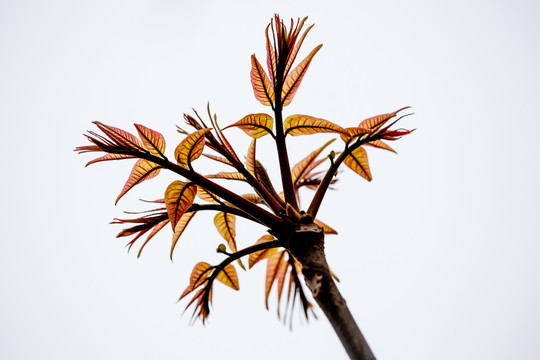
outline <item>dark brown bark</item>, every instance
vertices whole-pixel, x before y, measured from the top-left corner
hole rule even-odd
[[[307,286],[311,291],[314,298],[330,322],[348,354],[351,359],[368,360],[376,359],[350,312],[333,279],[325,257],[324,248],[324,235],[322,229],[312,222],[304,224],[299,224],[288,238],[288,247],[292,254],[301,262]]]

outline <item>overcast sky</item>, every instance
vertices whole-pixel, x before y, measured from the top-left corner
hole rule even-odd
[[[534,1],[294,1],[129,1],[101,1],[1,1],[0,6],[0,139],[5,149],[3,157],[0,271],[0,359],[266,359],[285,358],[338,359],[347,356],[322,312],[307,324],[295,313],[292,332],[276,318],[275,293],[268,312],[264,306],[264,263],[247,272],[240,271],[240,292],[216,284],[212,312],[207,326],[189,324],[190,312],[182,316],[186,302],[175,303],[197,261],[219,262],[215,249],[222,240],[213,227],[211,215],[196,218],[178,244],[173,263],[168,259],[171,232],[168,227],[147,246],[140,259],[125,249],[126,240],[114,238],[121,228],[107,223],[124,212],[148,209],[138,199],[158,199],[174,176],[164,174],[134,189],[115,207],[113,203],[129,174],[131,163],[106,163],[83,168],[92,156],[77,156],[72,149],[86,143],[83,134],[95,120],[133,131],[132,123],[140,123],[164,133],[170,152],[180,140],[174,128],[192,108],[203,111],[208,101],[224,126],[252,113],[269,111],[254,99],[249,78],[251,53],[265,59],[264,28],[276,11],[284,18],[309,16],[308,23],[314,23],[300,56],[323,42],[287,114],[300,113],[328,119],[343,126],[354,126],[364,118],[412,105],[415,115],[403,120],[402,126],[419,130],[393,145],[400,155],[369,149],[373,181],[369,183],[347,170],[342,173],[336,189],[324,201],[318,217],[340,232],[327,238],[328,261],[341,280],[340,289],[374,353],[381,359],[538,359],[540,355],[540,242],[539,219],[540,44],[539,3]],[[314,136],[288,139],[292,163],[332,137]],[[238,244],[247,247],[264,233],[264,229],[238,223]],[[270,138],[261,141],[261,157],[275,180],[277,176]],[[249,139],[234,128],[229,133],[240,154],[246,152]]]

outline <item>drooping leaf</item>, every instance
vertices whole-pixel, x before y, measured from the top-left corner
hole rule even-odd
[[[224,267],[224,269],[217,274],[216,279],[217,280],[230,287],[235,290],[239,290],[239,283],[237,273],[233,265],[232,264],[228,264],[228,265]]]
[[[175,151],[175,157],[179,165],[186,166],[190,166],[191,162],[199,157],[202,153],[204,148],[205,142],[205,135],[212,129],[208,128],[204,128],[193,133],[184,138],[181,142],[177,147]]]
[[[276,271],[277,290],[278,306],[277,305],[278,310],[278,314],[279,314],[279,310],[280,306],[279,306],[284,285],[286,277],[288,267],[290,266],[289,261],[283,261],[280,262]]]
[[[265,304],[267,309],[269,308],[268,304],[268,300],[269,294],[277,275],[281,261],[285,261],[284,257],[286,250],[273,253],[268,259],[267,266],[266,278],[265,289]]]
[[[316,224],[322,228],[324,234],[334,234],[334,235],[338,234],[337,231],[332,228],[321,221],[317,219],[315,219],[314,222]]]
[[[309,55],[290,72],[287,76],[285,80],[283,86],[282,95],[282,100],[283,106],[289,105],[294,97],[307,70],[315,54],[319,51],[322,46],[322,44],[314,48]]]
[[[284,122],[285,134],[289,134],[293,136],[302,135],[306,135],[318,133],[331,133],[348,134],[347,131],[340,126],[329,121],[323,119],[312,117],[312,116],[296,114],[287,117]]]
[[[273,122],[273,118],[267,114],[261,113],[251,114],[244,117],[240,120],[228,126],[223,129],[224,130],[231,127],[237,127],[244,131],[247,135],[255,139],[259,138],[269,133],[272,134]]]
[[[296,185],[303,177],[309,173],[310,167],[323,150],[336,139],[332,139],[319,148],[312,152],[306,157],[299,162],[292,168],[291,172],[293,183]]]
[[[220,173],[208,175],[205,177],[210,178],[214,178],[230,180],[234,180],[247,181],[243,174],[239,172],[218,172]]]
[[[345,165],[358,174],[370,182],[372,180],[372,176],[369,167],[367,152],[361,147],[356,148],[351,154],[347,156],[344,160]]]
[[[130,174],[130,175],[117,199],[116,198],[115,204],[132,188],[143,181],[148,180],[157,176],[161,168],[162,167],[152,162],[148,161],[144,159],[139,159],[135,164]]]
[[[232,214],[223,212],[220,212],[215,215],[214,219],[214,223],[218,231],[222,237],[226,240],[228,244],[230,249],[233,253],[237,251],[235,238],[236,236],[235,228],[236,222],[236,216]]]
[[[197,186],[189,182],[173,181],[167,188],[165,192],[165,202],[168,215],[174,232],[176,228],[176,226],[184,214],[192,204],[197,192]]]
[[[246,168],[250,174],[254,176],[255,178],[255,163],[256,143],[256,139],[253,139],[249,147],[246,159]]]
[[[172,243],[170,253],[170,258],[172,261],[172,256],[177,243],[181,235],[187,227],[189,223],[195,215],[197,211],[192,211],[190,212],[184,213],[180,218],[174,229],[174,231],[172,239]]]
[[[149,152],[157,156],[163,156],[165,149],[165,140],[162,134],[158,132],[139,124],[134,124],[144,145]]]
[[[250,75],[251,77],[251,81],[255,97],[261,104],[268,106],[272,106],[275,101],[275,95],[273,85],[266,73],[254,55],[252,55],[251,58],[252,67]]]
[[[148,242],[164,227],[165,227],[169,221],[168,219],[161,222],[154,227],[151,232],[148,236],[144,242],[141,246],[138,253],[137,258],[141,257],[142,251]]]
[[[277,249],[275,248],[269,248],[271,249],[266,249],[254,252],[249,255],[249,259],[248,263],[250,269],[251,268],[257,263],[262,260],[267,258],[277,251]],[[265,242],[271,241],[275,239],[274,236],[270,235],[265,235],[260,238],[259,238],[255,244],[256,245]]]

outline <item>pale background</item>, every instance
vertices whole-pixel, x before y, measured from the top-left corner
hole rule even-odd
[[[400,156],[377,150],[369,151],[374,181],[369,183],[349,172],[343,172],[337,189],[324,202],[319,217],[341,233],[327,239],[328,261],[341,279],[340,288],[373,350],[379,359],[539,359],[540,351],[539,145],[540,81],[540,3],[533,1],[426,1],[1,1],[0,6],[0,106],[2,157],[0,283],[0,359],[259,359],[292,358],[335,359],[347,356],[320,310],[318,319],[307,324],[295,313],[292,332],[276,319],[274,294],[269,312],[264,309],[264,264],[247,273],[240,270],[240,292],[216,284],[213,309],[208,325],[189,325],[190,313],[181,316],[186,302],[175,303],[196,261],[219,261],[215,249],[220,242],[209,215],[197,217],[181,240],[172,263],[168,258],[171,231],[167,228],[148,245],[140,259],[125,250],[126,240],[114,238],[120,227],[107,224],[125,210],[145,210],[137,198],[157,199],[173,177],[165,174],[134,189],[116,207],[112,206],[128,175],[130,163],[109,163],[83,168],[91,156],[77,156],[72,150],[86,141],[81,134],[96,120],[133,131],[132,123],[142,123],[165,134],[170,152],[180,139],[173,129],[193,106],[203,111],[208,100],[224,125],[249,113],[269,111],[253,99],[249,76],[251,53],[264,60],[264,27],[276,11],[285,18],[310,16],[308,23],[316,24],[306,41],[301,57],[319,43],[324,43],[287,113],[306,113],[352,127],[363,118],[411,105],[415,115],[404,120],[402,126],[419,129],[412,135],[393,144]],[[315,136],[289,140],[293,159],[299,159],[330,137]],[[263,230],[239,224],[238,243],[246,247],[262,234]],[[269,137],[260,155],[276,178]],[[239,130],[228,132],[244,154],[248,141]]]

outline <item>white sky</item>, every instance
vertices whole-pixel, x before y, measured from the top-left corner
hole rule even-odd
[[[240,274],[240,292],[216,284],[213,309],[208,326],[189,325],[189,315],[181,316],[185,303],[175,303],[196,261],[218,262],[215,249],[221,241],[208,216],[196,217],[179,244],[172,264],[168,259],[170,236],[168,228],[148,245],[140,259],[125,250],[125,240],[114,238],[120,227],[107,224],[125,210],[145,210],[137,198],[157,199],[173,177],[165,174],[134,189],[114,208],[114,201],[128,176],[131,163],[112,163],[83,168],[91,156],[76,156],[72,149],[85,143],[82,133],[96,120],[133,131],[132,123],[142,123],[165,134],[170,152],[179,140],[174,130],[184,112],[205,107],[208,100],[224,125],[251,113],[269,111],[253,98],[249,77],[251,53],[264,60],[264,28],[275,11],[285,18],[310,16],[309,22],[316,24],[305,43],[303,55],[320,43],[324,43],[287,114],[305,113],[351,127],[364,118],[411,105],[415,114],[401,124],[418,131],[394,144],[400,156],[381,151],[369,151],[374,179],[370,184],[347,170],[323,204],[319,218],[338,230],[340,235],[326,238],[329,263],[341,279],[340,288],[375,354],[381,359],[537,359],[540,355],[540,267],[539,194],[540,30],[537,1],[295,1],[269,1],[4,1],[0,3],[0,139],[5,148],[1,191],[3,232],[0,256],[0,359],[204,359],[345,358],[345,353],[323,314],[306,326],[296,314],[292,332],[275,317],[275,300],[269,312],[264,309],[264,264]],[[289,139],[292,159],[300,159],[329,136]],[[245,247],[263,234],[263,230],[239,223],[238,243]],[[266,138],[259,156],[272,172],[271,143]],[[229,132],[243,154],[249,140],[238,130]]]

